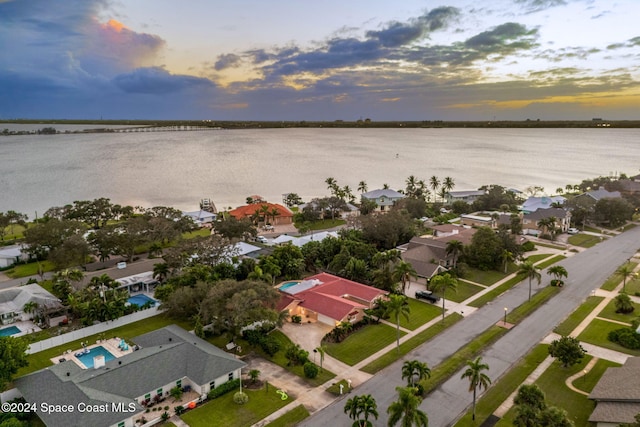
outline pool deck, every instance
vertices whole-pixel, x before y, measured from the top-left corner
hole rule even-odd
[[[16,326],[21,332],[14,334],[8,336],[17,337],[26,335],[30,333],[41,331],[41,327],[36,326],[32,321],[29,320],[25,321],[19,321],[1,326],[0,329],[4,329]]]
[[[133,344],[129,343],[129,350],[123,351],[118,347],[121,341],[119,337],[103,340],[97,340],[95,344],[89,345],[85,348],[91,349],[100,346],[104,347],[108,351],[116,358],[118,358],[130,353],[133,352],[132,345]],[[62,357],[67,361],[71,360],[83,369],[89,369],[74,355],[83,349],[77,349],[73,350],[69,349],[63,354],[50,359],[55,364],[59,364]]]

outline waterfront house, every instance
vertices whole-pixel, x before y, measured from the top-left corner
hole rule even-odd
[[[170,390],[176,386],[194,391],[203,398],[211,390],[231,380],[240,378],[241,370],[246,364],[235,357],[175,325],[170,326],[133,338],[137,351],[99,363],[88,369],[71,360],[64,360],[54,365],[15,380],[16,388],[27,402],[36,404],[38,415],[47,427],[89,426],[136,427],[135,420],[143,414],[147,419],[159,418],[162,412],[144,413],[145,407],[155,403],[162,405],[169,404],[160,402],[169,396]],[[44,405],[72,405],[74,412],[44,412],[39,409]],[[79,405],[108,409],[85,412],[78,411]]]
[[[567,232],[570,226],[571,211],[560,208],[549,208],[547,209],[539,209],[532,213],[524,214],[522,218],[522,234],[536,235],[536,236],[546,231],[543,227],[539,226],[540,221],[544,219],[555,218],[554,226],[561,233]]]
[[[252,220],[258,219],[266,224],[267,223],[274,225],[293,224],[293,212],[284,206],[277,204],[265,202],[260,203],[255,203],[239,207],[229,212],[230,215],[239,220],[244,218],[248,218]]]
[[[285,287],[281,286],[281,299],[278,304],[278,308],[282,311],[287,310],[290,316],[297,315],[301,316],[304,321],[316,321],[331,325],[336,325],[342,322],[356,323],[364,318],[364,311],[375,307],[377,301],[386,296],[387,292],[376,288],[326,273],[321,273],[296,283],[291,283]]]
[[[387,211],[398,201],[406,197],[405,195],[394,190],[388,189],[379,189],[368,192],[361,194],[361,198],[375,202],[377,207],[375,211],[379,212],[383,212]]]
[[[451,204],[457,201],[462,201],[466,203],[471,204],[477,200],[478,198],[486,193],[484,190],[468,190],[464,191],[452,191],[447,193],[445,199],[447,204]]]
[[[614,199],[622,197],[620,191],[615,191],[611,192],[607,190],[603,187],[598,188],[600,189],[595,190],[591,190],[584,193],[575,197],[571,202],[576,205],[584,208],[589,209],[593,208],[595,204],[599,201],[603,199]]]
[[[562,196],[545,196],[541,197],[529,197],[523,204],[519,210],[525,214],[535,212],[540,209],[547,209],[553,206],[558,205],[564,205],[567,199]]]
[[[216,220],[217,215],[215,213],[204,210],[198,210],[200,211],[183,212],[183,216],[191,218],[198,227],[204,227]]]

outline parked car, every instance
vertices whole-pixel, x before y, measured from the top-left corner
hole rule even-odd
[[[576,228],[569,228],[567,232],[569,233],[567,234],[570,234],[574,235],[579,233],[579,230]]]
[[[266,244],[269,242],[267,238],[263,236],[257,236],[256,240],[261,243]]]
[[[439,301],[440,297],[436,295],[431,291],[426,290],[424,291],[416,291],[415,294],[416,299],[424,299],[432,303],[435,303]]]

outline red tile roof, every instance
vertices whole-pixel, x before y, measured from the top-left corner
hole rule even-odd
[[[267,205],[270,213],[274,208],[277,209],[281,217],[293,217],[293,212],[287,208],[279,204],[265,202],[263,203],[259,203],[242,206],[230,211],[229,214],[238,219],[249,217],[255,213],[256,211],[260,211],[263,205]]]

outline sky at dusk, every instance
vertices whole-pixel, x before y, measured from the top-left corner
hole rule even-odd
[[[119,0],[0,0],[0,118],[282,120],[500,120],[542,120],[639,119],[640,107],[640,0],[401,0],[325,0],[321,2],[294,0]]]

